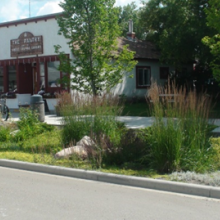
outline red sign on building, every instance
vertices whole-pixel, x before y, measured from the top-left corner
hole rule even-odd
[[[21,34],[18,39],[14,39],[10,41],[11,51],[11,57],[17,57],[30,55],[34,55],[43,54],[43,36],[35,36],[31,33],[29,32],[25,32]]]

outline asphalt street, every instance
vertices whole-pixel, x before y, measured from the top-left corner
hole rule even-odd
[[[70,220],[135,220],[143,220],[147,219],[152,220],[163,219],[174,220],[198,220],[210,220],[220,219],[220,200],[191,196],[177,194],[119,185],[58,176],[7,168],[0,167],[0,219],[15,220]]]

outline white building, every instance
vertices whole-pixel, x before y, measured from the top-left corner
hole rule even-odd
[[[62,49],[70,59],[74,59],[66,40],[63,35],[58,35],[59,27],[57,23],[56,17],[62,15],[60,13],[8,22],[0,23],[0,34],[1,38],[0,45],[0,93],[4,93],[11,92],[11,98],[7,98],[7,106],[12,109],[17,109],[19,104],[29,104],[31,95],[36,94],[43,85],[47,94],[52,94],[68,88],[65,88],[57,82],[61,78],[67,73],[60,72],[57,68],[59,64],[59,57],[55,52],[54,45],[60,45]],[[135,40],[134,32],[128,32],[128,38],[118,38],[119,45],[129,44],[129,49],[135,51],[135,58],[138,62],[135,68],[132,70],[133,78],[126,77],[132,73],[129,73],[124,76],[123,83],[119,84],[113,89],[114,93],[119,95],[123,94],[129,97],[134,96],[144,96],[150,86],[152,79],[162,83],[167,79],[168,73],[175,69],[159,64],[159,54],[151,43],[142,41]],[[50,110],[54,110],[55,101],[50,103],[48,96],[48,104]]]

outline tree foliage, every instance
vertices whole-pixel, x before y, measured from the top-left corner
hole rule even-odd
[[[175,65],[177,67],[183,63],[195,60],[196,57],[200,62],[206,62],[210,58],[209,53],[206,47],[202,44],[201,39],[205,34],[209,33],[209,29],[206,25],[204,9],[208,6],[208,0],[150,0],[146,2],[141,14],[141,18],[144,29],[147,33],[147,39],[153,41],[161,51],[161,60],[164,62]]]
[[[218,0],[209,0],[209,9],[208,7],[205,11],[207,15],[207,25],[212,28],[215,32],[212,36],[212,37],[207,36],[203,38],[203,43],[208,46],[209,46],[210,50],[214,57],[214,58],[211,65],[213,70],[213,74],[215,78],[219,83],[220,81],[220,1]]]
[[[133,25],[134,31],[136,34],[137,38],[141,39],[143,37],[143,33],[140,24],[140,11],[134,1],[131,3],[124,6],[120,6],[118,7],[119,13],[119,17],[118,21],[121,31],[121,35],[125,37],[128,31],[128,24],[129,20],[131,20],[133,21]]]
[[[133,68],[136,63],[133,59],[133,53],[127,50],[125,45],[121,51],[118,50],[118,45],[117,38],[120,34],[120,29],[118,23],[118,9],[113,7],[115,2],[114,0],[65,0],[59,4],[64,9],[63,16],[58,18],[58,22],[60,29],[59,33],[64,35],[64,37],[68,40],[68,44],[74,56],[74,60],[68,60],[63,52],[61,52],[61,47],[57,45],[56,47],[56,52],[60,53],[60,57],[61,61],[60,70],[74,74],[71,78],[72,84],[72,88],[85,93],[91,93],[96,95],[99,89],[106,90],[111,88],[121,81],[124,72],[129,71]]]

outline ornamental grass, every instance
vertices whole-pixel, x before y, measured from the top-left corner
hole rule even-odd
[[[151,152],[145,158],[150,163],[152,167],[160,172],[185,171],[189,170],[198,172],[202,172],[215,169],[215,165],[212,159],[215,153],[209,142],[210,132],[214,127],[208,124],[208,117],[211,105],[211,98],[204,93],[197,94],[193,89],[188,91],[186,87],[182,86],[178,87],[174,81],[165,87],[159,86],[155,83],[153,83],[149,92],[149,98],[151,101],[151,113],[155,120],[150,130],[148,140],[149,148],[148,152]]]

